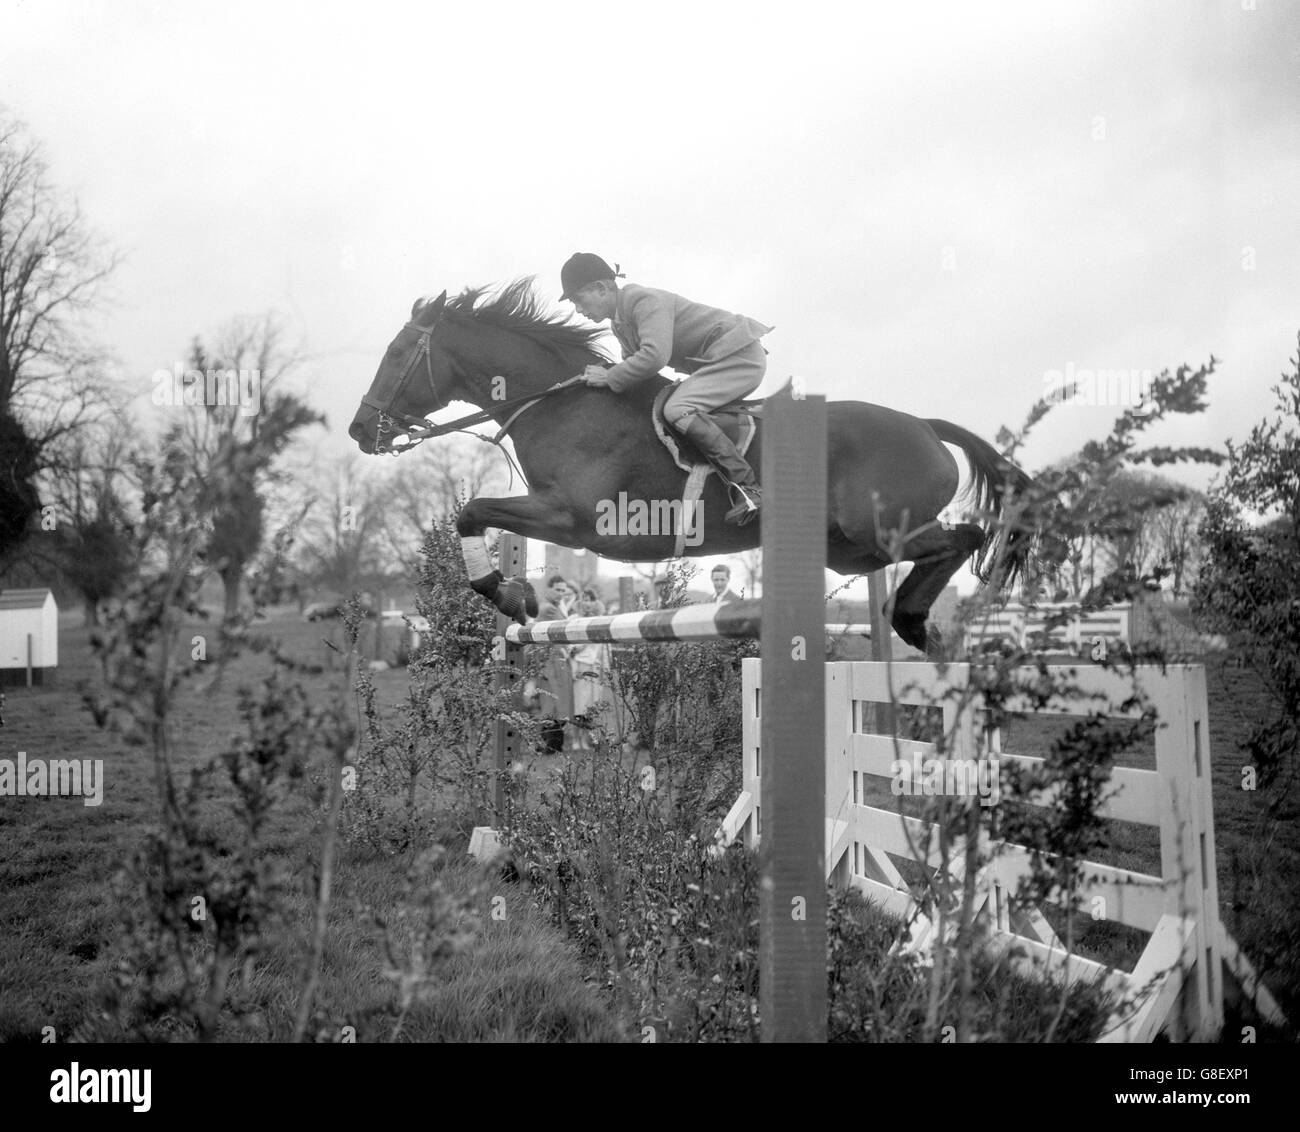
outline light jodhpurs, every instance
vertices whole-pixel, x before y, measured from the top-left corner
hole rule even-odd
[[[743,398],[754,391],[761,383],[765,374],[767,355],[760,342],[755,341],[736,353],[703,366],[679,382],[665,404],[664,415],[670,425],[675,426],[685,417],[696,412],[708,413],[729,403]]]

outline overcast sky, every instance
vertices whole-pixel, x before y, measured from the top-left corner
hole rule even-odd
[[[338,445],[385,348],[417,296],[536,274],[543,296],[557,299],[559,266],[575,250],[595,251],[641,281],[774,324],[765,392],[795,373],[813,390],[954,420],[992,439],[1000,425],[1019,423],[1054,369],[1158,369],[1220,357],[1208,414],[1157,433],[1162,442],[1213,445],[1243,433],[1272,406],[1268,389],[1295,354],[1300,308],[1300,4],[1273,0],[1173,0],[1163,3],[673,3],[147,4],[0,1],[0,99],[44,145],[53,180],[76,194],[91,225],[126,255],[113,283],[117,306],[102,335],[147,398],[150,374],[182,357],[189,339],[237,313],[278,309],[312,358],[309,385]],[[1103,431],[1118,410],[1067,406],[1050,416],[1022,456],[1031,471]]]

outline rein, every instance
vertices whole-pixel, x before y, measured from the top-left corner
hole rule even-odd
[[[481,410],[451,422],[435,425],[422,418],[407,416],[400,418],[392,417],[380,409],[381,423],[385,420],[401,424],[406,434],[412,438],[410,443],[388,450],[393,456],[406,451],[424,441],[457,432],[467,431],[470,426],[496,420],[494,414],[502,410],[515,409],[498,431],[495,436],[488,437],[472,434],[489,443],[498,444],[521,414],[537,402],[582,381],[583,377],[578,375],[539,392],[499,403],[493,410]]]

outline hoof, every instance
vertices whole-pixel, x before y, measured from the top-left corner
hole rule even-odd
[[[529,617],[536,616],[539,608],[533,588],[526,580],[516,577],[504,581],[499,585],[493,600],[499,611],[520,624],[526,624]]]
[[[894,630],[905,643],[914,648],[923,651],[928,651],[928,637],[926,629],[926,619],[923,615],[911,614],[896,614],[891,622]]]

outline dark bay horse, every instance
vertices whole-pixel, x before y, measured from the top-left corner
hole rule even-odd
[[[580,374],[589,363],[610,364],[594,345],[602,332],[542,311],[529,280],[522,278],[489,299],[482,288],[414,304],[410,320],[392,341],[348,431],[364,452],[384,451],[397,433],[419,437],[424,415],[456,401],[474,404],[507,429],[530,490],[520,497],[471,499],[457,523],[471,585],[503,612],[524,622],[523,588],[492,568],[482,536],[489,526],[624,561],[655,561],[673,557],[678,533],[644,521],[682,499],[686,477],[653,431],[652,401],[669,380],[658,376],[623,394],[577,382],[530,403],[526,400]],[[944,442],[964,450],[972,468],[969,505],[988,517],[1032,484],[1028,477],[979,437],[945,420],[923,420],[872,403],[829,402],[826,452],[808,455],[829,460],[827,567],[845,576],[878,570],[893,561],[882,532],[905,531],[902,559],[915,564],[896,594],[891,614],[892,627],[910,646],[927,648],[927,611],[961,564],[973,555],[980,580],[1006,585],[1026,564],[1032,544],[1028,532],[1002,523],[944,525],[935,518],[955,496],[959,482],[957,464]],[[737,526],[723,521],[731,501],[717,475],[708,478],[687,556],[711,556],[751,549],[760,543],[760,522]],[[761,429],[747,455],[755,467],[761,466]]]

